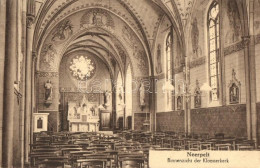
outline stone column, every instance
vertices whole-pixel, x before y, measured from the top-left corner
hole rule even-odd
[[[149,79],[150,77],[150,87],[148,91],[149,91],[149,104],[150,108],[149,106],[150,116],[151,116],[150,119],[151,119],[150,124],[151,126],[150,127],[152,132],[155,132],[156,130],[156,88],[155,90],[156,86],[156,80],[154,76],[150,76]]]
[[[183,78],[185,83],[184,83],[183,87],[184,87],[183,91],[182,95],[183,93],[183,100],[182,104],[183,102],[184,117],[184,132],[187,133],[188,133],[188,125],[187,122],[188,124],[187,120],[188,122],[187,104],[188,106],[187,101],[186,93],[185,94],[184,90],[186,91],[187,89],[187,87],[186,82],[187,84],[186,73],[187,69],[186,66],[187,66],[184,62],[182,66],[183,70]]]
[[[249,56],[250,74],[250,96],[251,110],[252,128],[252,139],[256,141],[256,147],[258,143],[257,128],[257,119],[256,100],[256,70],[255,55],[256,57],[255,51],[255,47],[254,28],[254,0],[250,0],[249,5],[249,33],[250,37],[249,48]]]
[[[29,160],[29,156],[28,156],[30,148],[29,143],[30,145],[30,130],[31,114],[32,96],[32,82],[31,84],[32,78],[32,48],[33,34],[33,30],[32,25],[33,19],[34,18],[29,15],[27,15],[27,26],[26,51],[26,64],[25,83],[26,86],[25,89],[25,131],[24,130],[25,136],[24,134],[25,140],[24,138],[25,148],[24,150],[25,154],[25,162],[28,162]]]
[[[126,128],[126,106],[122,107],[121,105],[121,107],[123,111],[123,130],[127,129]],[[126,97],[125,90],[126,86],[125,88],[125,79],[124,77],[124,81],[122,85],[124,86],[123,88],[124,96],[123,94],[124,99],[123,97],[123,103],[125,104]],[[117,104],[120,102],[116,102]],[[116,89],[118,87],[117,85]],[[117,92],[116,94],[117,97]],[[117,89],[115,90],[117,91]]]
[[[222,106],[226,105],[226,88],[225,71],[225,64],[224,47],[225,47],[224,44],[225,35],[224,31],[225,25],[223,25],[223,13],[225,8],[223,4],[223,0],[219,1],[219,15],[220,20],[219,24],[220,40],[219,56],[220,68],[219,87],[219,101]]]
[[[184,112],[184,117],[185,129],[185,133],[190,133],[191,129],[190,124],[191,126],[190,114],[191,102],[190,87],[189,89],[190,83],[189,66],[189,62],[188,57],[185,57],[185,62],[183,72],[184,77],[185,81],[185,87],[184,85],[185,89],[183,94],[184,96],[183,95]]]
[[[186,107],[188,108],[186,108],[187,112],[186,111],[187,115],[187,133],[190,134],[191,132],[191,97],[193,96],[190,89],[191,89],[190,86],[190,61],[187,56],[185,60],[186,68],[186,73],[185,77],[187,78],[185,78],[186,84],[187,85],[186,88],[187,88],[186,93],[188,97],[186,98],[188,99],[186,103],[187,103]]]
[[[247,136],[249,140],[252,139],[251,116],[251,109],[250,98],[251,100],[250,93],[250,73],[249,56],[249,49],[248,45],[249,41],[249,36],[242,37],[245,44],[244,55],[245,74],[246,98],[246,112],[247,130]]]
[[[8,22],[6,22],[6,32],[5,57],[4,88],[4,103],[3,126],[3,147],[2,156],[3,161],[2,166],[5,167],[13,167],[13,135],[14,113],[14,84],[16,76],[16,53],[17,48],[16,44],[17,36],[16,26],[17,14],[17,0],[10,0],[6,1],[6,18],[8,18]]]
[[[25,167],[24,166],[24,124],[25,106],[25,74],[26,64],[25,60],[26,50],[25,51],[26,47],[25,45],[24,46],[22,50],[24,58],[23,57],[22,72],[22,78],[21,85],[22,83],[22,88],[21,93],[22,91],[22,97],[20,107],[20,116],[19,114],[20,126],[19,130],[20,132],[20,148],[21,146],[20,153],[20,157],[21,155],[20,162],[21,168]],[[26,6],[27,4],[25,0],[23,0],[22,3],[22,21],[22,26],[23,30],[26,29]],[[23,32],[22,33],[22,43],[26,45],[26,31],[25,31]]]
[[[116,102],[117,104],[116,99],[116,89],[113,82],[112,83],[112,91],[111,89],[112,93],[112,129],[116,129],[116,114],[117,116],[116,111]],[[102,101],[99,103],[102,104]],[[101,92],[101,96],[102,98],[102,94]]]
[[[35,73],[36,65],[36,53],[34,52],[32,52],[32,66],[31,73],[32,71],[31,76],[31,106],[30,121],[30,142],[33,142],[33,128],[34,130],[33,125],[33,114],[35,111],[35,106],[36,104],[35,99],[36,93],[35,86],[35,82],[36,80],[35,79],[37,75],[35,75],[36,71]]]
[[[0,3],[0,43],[1,41],[0,50],[0,154],[2,154],[2,137],[3,119],[3,114],[4,96],[4,72],[5,54],[5,34],[6,28],[5,30],[6,16],[6,0],[1,0]],[[2,164],[2,157],[0,157],[0,168]]]

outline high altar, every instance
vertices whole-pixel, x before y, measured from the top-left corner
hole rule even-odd
[[[69,131],[74,132],[94,132],[99,131],[99,110],[96,104],[87,101],[87,100],[84,95],[82,102],[78,104],[76,103],[78,102],[68,102],[68,115],[69,127]]]

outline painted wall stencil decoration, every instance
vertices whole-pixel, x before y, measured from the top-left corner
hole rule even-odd
[[[100,9],[89,9],[81,18],[80,23],[80,27],[87,28],[92,26],[105,27],[110,28],[108,29],[114,28],[114,22],[112,18],[108,12],[104,10]]]
[[[144,50],[143,52],[140,48],[139,50],[137,45],[134,45],[134,49],[133,54],[134,58],[137,59],[137,63],[138,67],[141,72],[146,72],[148,69],[147,64],[145,59],[145,55]]]
[[[56,42],[60,42],[65,41],[71,34],[72,36],[73,30],[73,26],[70,20],[66,20],[62,22],[57,26],[52,34],[52,36],[53,34],[52,41]]]
[[[129,27],[125,25],[124,27],[123,25],[122,32],[122,36],[125,41],[132,47],[134,42],[134,35],[130,28]]]
[[[162,71],[161,56],[161,46],[162,45],[158,44],[157,51],[157,56],[156,54],[157,58],[156,56],[157,60],[157,65],[156,70],[157,74],[160,74]]]
[[[124,51],[120,45],[121,44],[115,43],[114,45],[118,51],[119,55],[120,56],[123,63],[127,62],[126,61],[126,55]]]
[[[55,57],[57,54],[57,52],[53,44],[51,43],[47,44],[45,44],[42,50],[41,55],[40,66],[42,70],[49,70],[51,71],[55,69],[54,66],[55,61]]]
[[[193,59],[194,59],[198,58],[201,54],[201,49],[199,45],[199,31],[197,23],[197,19],[195,18],[192,24],[191,33],[191,39],[192,47]]]
[[[241,34],[241,23],[238,9],[237,4],[238,3],[234,0],[229,0],[227,4],[227,14],[229,22],[230,28],[226,35],[226,39],[225,43],[228,44],[230,44],[238,41],[242,38],[240,38]]]

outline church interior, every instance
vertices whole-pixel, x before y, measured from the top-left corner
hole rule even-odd
[[[49,167],[149,167],[149,150],[190,150],[194,151],[207,150],[238,150],[255,151],[260,149],[260,85],[256,85],[260,80],[260,0],[255,0],[0,0],[0,154],[0,167]]]

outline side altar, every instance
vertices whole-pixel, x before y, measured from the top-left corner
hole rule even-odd
[[[82,102],[81,103],[73,102],[68,102],[68,118],[67,118],[69,122],[69,131],[74,132],[94,132],[99,131],[99,120],[100,122],[99,114],[99,110],[96,104],[94,103],[88,102],[84,95]]]

